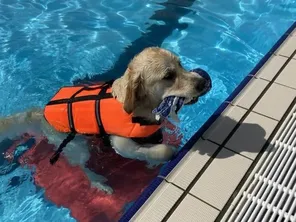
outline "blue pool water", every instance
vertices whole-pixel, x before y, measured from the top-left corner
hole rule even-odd
[[[121,76],[128,61],[145,46],[158,45],[173,51],[180,56],[184,67],[188,69],[200,67],[208,71],[213,79],[213,89],[195,105],[185,107],[181,112],[181,129],[185,136],[185,143],[207,119],[289,27],[296,19],[296,0],[290,0],[232,0],[226,1],[204,0],[195,1],[191,0],[141,0],[67,0],[0,0],[0,117],[28,109],[33,106],[43,106],[59,87],[83,80],[105,80]],[[57,207],[44,198],[44,191],[33,184],[31,170],[18,167],[10,173],[0,176],[0,221],[76,221],[69,216],[67,209]]]

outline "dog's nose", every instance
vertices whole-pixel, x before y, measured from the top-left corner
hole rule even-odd
[[[199,92],[204,92],[202,91],[206,90],[207,84],[207,80],[204,78],[200,78],[197,82],[196,86],[196,90]]]

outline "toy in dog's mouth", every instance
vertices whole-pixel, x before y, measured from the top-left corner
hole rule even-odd
[[[208,92],[209,92],[212,86],[211,78],[207,72],[199,68],[197,69],[191,70],[191,72],[195,72],[203,78],[203,86],[201,91],[199,95],[195,97],[188,98],[175,96],[169,96],[165,98],[164,99],[160,105],[151,112],[156,115],[155,116],[158,121],[162,118],[165,118],[170,116],[176,118],[174,119],[178,119],[176,115],[183,105],[190,105],[196,103],[200,97],[204,95]]]

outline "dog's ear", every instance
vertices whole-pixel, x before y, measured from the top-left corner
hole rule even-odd
[[[123,107],[125,111],[129,114],[130,114],[134,111],[137,106],[137,104],[139,101],[139,99],[141,96],[142,81],[140,73],[138,73],[129,68],[128,67],[127,74],[127,82],[126,93]]]

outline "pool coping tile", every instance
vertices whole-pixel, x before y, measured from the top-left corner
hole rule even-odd
[[[229,150],[223,148],[216,157],[192,188],[189,192],[203,201],[220,210],[222,210],[225,204],[229,198],[236,188],[238,184],[252,163],[252,160],[248,159]]]
[[[218,118],[211,126],[203,135],[203,138],[209,140],[213,142],[221,145],[226,138],[247,111],[247,110],[240,107],[229,105],[221,114]]]
[[[182,194],[183,192],[184,191],[175,186],[164,181],[162,181],[162,182],[157,188],[151,195],[145,203],[137,212],[132,218],[131,221],[138,222],[158,222],[162,220],[174,204]]]
[[[201,170],[206,163],[211,157],[216,150],[218,149],[218,145],[206,140],[200,139],[194,144],[194,145],[192,149],[185,155],[179,163],[169,174],[166,178],[166,180],[180,187],[185,190],[190,184],[194,179],[195,177]]]
[[[232,104],[236,106],[243,107],[241,108],[249,109],[255,101],[267,86],[268,85],[268,81],[261,79],[253,78],[245,87],[233,101]]]
[[[296,36],[288,36],[288,37],[283,44],[279,47],[275,53],[277,55],[285,56],[286,57],[290,57],[295,50],[296,48]]]
[[[264,65],[255,75],[258,78],[264,79],[270,81],[272,80],[282,67],[288,59],[288,58],[283,56],[277,55],[272,55],[271,57]]]
[[[274,120],[253,112],[250,112],[248,116],[244,120],[232,136],[225,145],[225,147],[250,159],[254,160],[261,150],[278,123],[278,121]]]
[[[292,59],[282,71],[280,75],[276,78],[275,82],[285,86],[290,87],[296,90],[296,60]]]
[[[273,83],[264,95],[256,105],[253,110],[255,112],[268,117],[279,121],[282,117],[289,106],[293,100],[296,94],[296,90],[277,84]]]
[[[187,194],[183,201],[181,203],[173,213],[171,217],[168,220],[168,222],[190,222],[197,221],[198,217],[198,221],[205,222],[213,222],[220,212],[219,210],[205,203],[193,196],[189,194]]]

